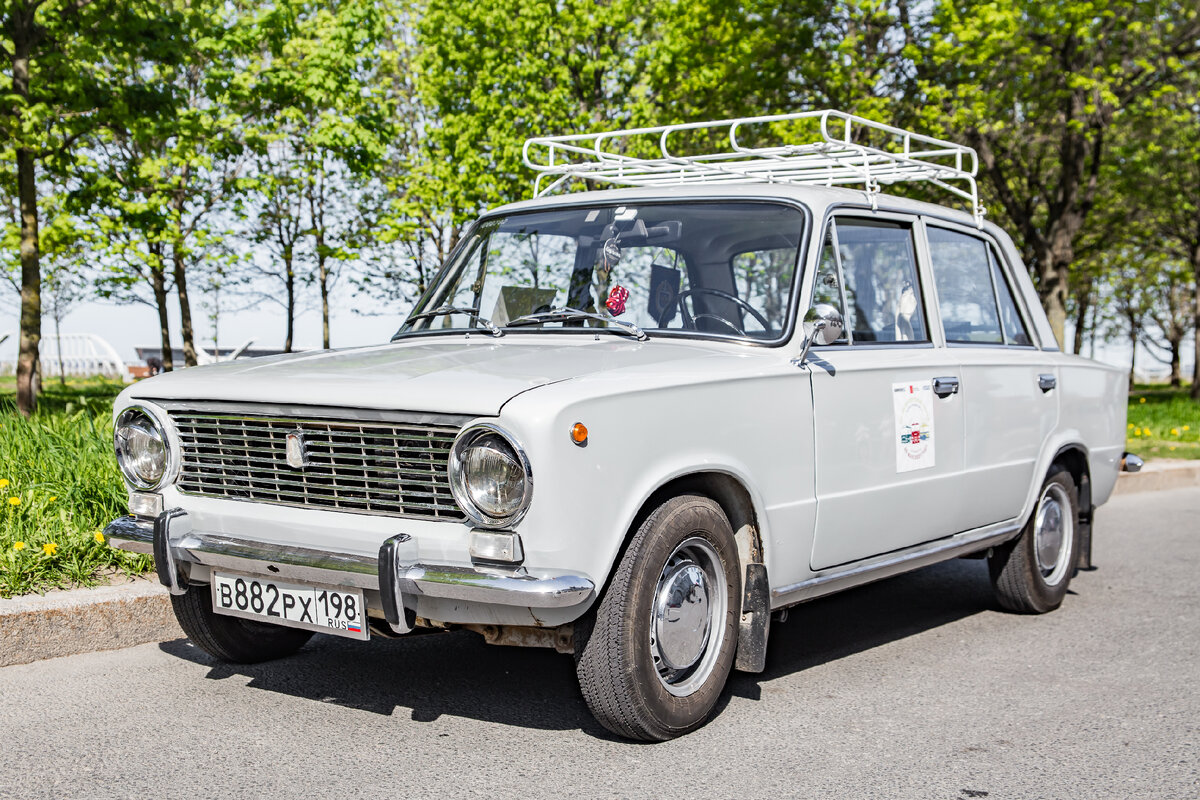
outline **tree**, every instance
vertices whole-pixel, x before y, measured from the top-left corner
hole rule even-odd
[[[10,0],[0,12],[0,55],[10,67],[0,75],[0,138],[13,144],[20,223],[21,304],[19,353],[17,371],[17,406],[23,414],[31,414],[36,406],[35,383],[38,367],[42,309],[38,193],[39,170],[62,175],[72,168],[80,141],[121,107],[120,96],[133,92],[153,96],[154,90],[137,80],[125,85],[111,81],[112,66],[127,57],[145,53],[162,56],[170,52],[173,25],[160,6],[139,0]]]
[[[981,167],[999,216],[1006,219],[1030,266],[1054,333],[1063,340],[1077,242],[1094,209],[1115,128],[1135,101],[1168,92],[1179,70],[1200,51],[1200,7],[1186,2],[1145,3],[1134,0],[1107,0],[1100,2],[1021,0],[953,2],[938,3],[930,45],[922,57],[923,95],[943,109],[948,129],[962,133],[979,152]]]

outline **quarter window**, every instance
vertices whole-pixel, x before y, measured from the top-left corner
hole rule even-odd
[[[993,280],[993,272],[987,244],[978,238],[931,226],[928,231],[931,260],[937,292],[939,308],[947,343],[982,343],[1003,344],[1004,338],[1001,328]]]

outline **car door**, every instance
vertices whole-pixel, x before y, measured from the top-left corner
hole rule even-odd
[[[936,330],[929,317],[928,268],[918,266],[917,223],[908,216],[876,213],[868,217],[841,214],[828,223],[813,292],[813,306],[826,303],[841,309],[846,322],[843,338],[835,344],[813,348],[810,364],[814,410],[817,511],[811,567],[817,571],[936,539],[963,529],[960,519],[970,499],[963,494],[963,404],[958,389],[963,379],[956,359],[935,338]]]
[[[1022,511],[1044,441],[1054,429],[1058,415],[1057,370],[1034,343],[1024,313],[1016,301],[1009,265],[1002,261],[995,243],[980,232],[931,220],[926,227],[931,265],[944,337],[961,370],[965,433],[965,489],[974,499],[963,519],[971,528],[1011,519]]]

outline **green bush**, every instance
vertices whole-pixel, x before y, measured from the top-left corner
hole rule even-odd
[[[39,411],[28,420],[15,411],[9,382],[0,385],[0,598],[60,587],[87,586],[105,582],[114,570],[134,575],[153,568],[149,557],[112,550],[104,540],[102,530],[108,522],[126,512],[127,495],[112,453],[111,401],[122,385],[98,380],[73,383],[65,389],[52,385],[40,400]]]

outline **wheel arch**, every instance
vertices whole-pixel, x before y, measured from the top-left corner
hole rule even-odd
[[[1077,443],[1060,446],[1052,459],[1047,475],[1057,466],[1064,468],[1071,476],[1076,486],[1078,503],[1078,516],[1077,523],[1079,538],[1078,556],[1076,566],[1080,569],[1092,569],[1092,519],[1094,511],[1092,499],[1090,466],[1088,452],[1084,445]],[[1037,512],[1035,506],[1031,513]]]
[[[751,490],[736,476],[724,471],[708,470],[679,475],[662,483],[644,500],[625,532],[618,559],[622,556],[632,536],[651,512],[669,498],[684,494],[694,494],[706,497],[718,504],[731,526],[737,547],[743,586],[735,669],[750,672],[761,672],[765,667],[765,655],[770,619],[770,588],[767,571],[761,517]]]

